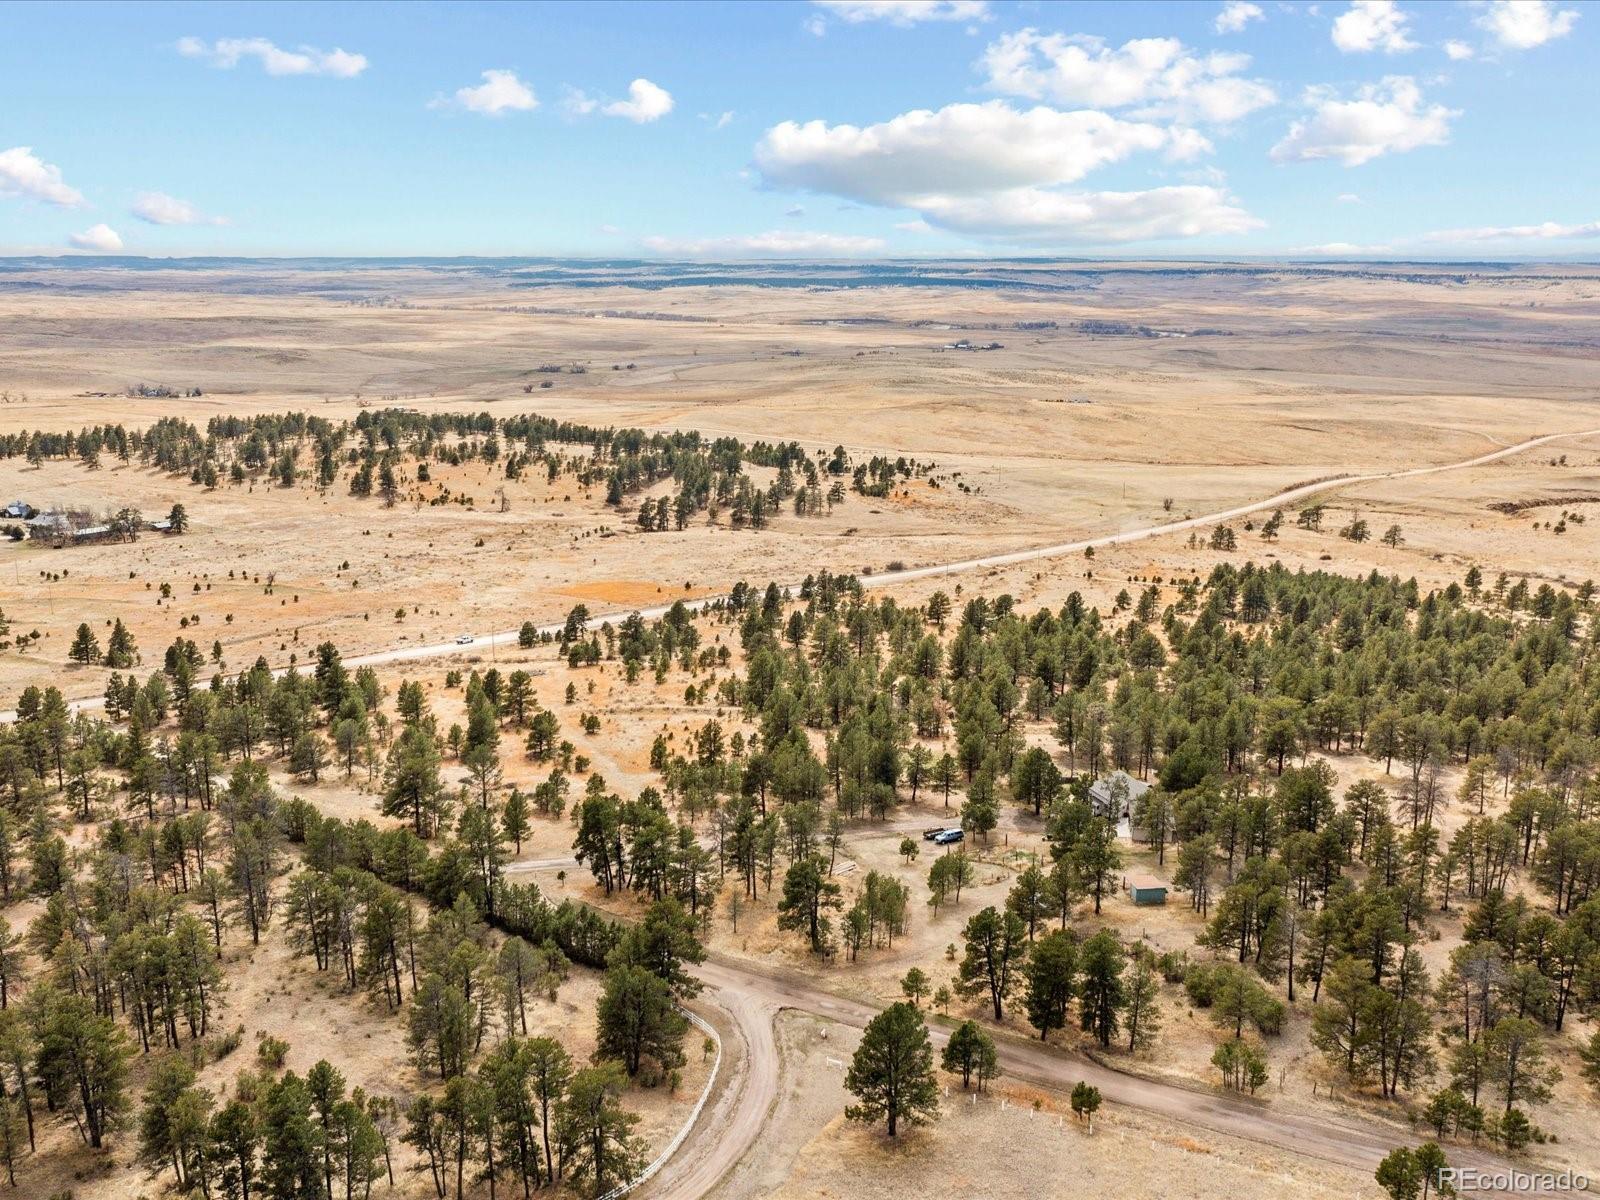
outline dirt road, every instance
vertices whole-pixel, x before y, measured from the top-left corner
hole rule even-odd
[[[697,972],[706,985],[699,1007],[715,1021],[724,1040],[727,1080],[715,1102],[707,1107],[681,1150],[641,1192],[641,1196],[693,1200],[710,1192],[757,1142],[780,1086],[781,1065],[772,1019],[787,1008],[863,1029],[879,1009],[832,993],[818,981],[791,972],[718,956],[708,959]],[[1179,1123],[1368,1172],[1395,1146],[1415,1142],[1420,1134],[1399,1124],[1276,1110],[1269,1101],[1228,1096],[1211,1090],[1137,1076],[1034,1041],[1002,1036],[997,1041],[1002,1066],[1008,1078],[1065,1091],[1081,1079],[1099,1088],[1107,1103],[1137,1108]],[[1448,1149],[1454,1166],[1504,1169],[1504,1159],[1454,1144]],[[538,872],[577,867],[572,857],[551,857],[508,864],[507,872]],[[945,1043],[949,1033],[935,1023],[929,1026],[936,1046]],[[909,829],[926,822],[919,814],[892,823]],[[872,833],[900,836],[898,829]]]
[[[917,579],[989,568],[1082,552],[1089,548],[1117,545],[1211,525],[1307,499],[1320,493],[1355,484],[1416,477],[1478,467],[1554,441],[1597,435],[1600,429],[1538,436],[1464,461],[1385,472],[1339,476],[1313,481],[1237,507],[1175,521],[1087,539],[966,560],[862,577],[863,586],[877,586]]]
[[[1303,500],[1326,491],[1355,484],[1414,477],[1481,466],[1554,441],[1600,435],[1600,429],[1537,436],[1467,460],[1388,472],[1340,476],[1311,482],[1236,507],[1155,525],[1078,540],[944,563],[859,576],[863,587],[882,587],[913,580],[969,572],[1082,552],[1088,548],[1118,545],[1206,526]],[[392,663],[463,652],[473,652],[517,645],[517,629],[477,636],[469,645],[456,641],[389,650],[346,660],[347,667]],[[615,622],[635,613],[647,620],[661,618],[673,605],[669,603],[638,609],[620,610],[592,616],[588,624],[593,630],[608,622]],[[683,602],[692,612],[726,598],[722,594]],[[540,635],[561,632],[561,622],[539,627]],[[797,589],[800,581],[793,581],[788,587]]]
[[[704,996],[708,1003],[697,1006],[711,1019],[723,1041],[726,1076],[716,1099],[704,1109],[684,1145],[640,1192],[654,1200],[696,1200],[708,1194],[759,1137],[778,1093],[781,1071],[773,1024],[779,1007],[763,995],[711,985]]]
[[[1395,1146],[1417,1142],[1419,1132],[1379,1120],[1335,1119],[1324,1114],[1280,1112],[1269,1103],[1131,1075],[1040,1043],[1003,1036],[996,1038],[1002,1070],[1012,1079],[1065,1091],[1081,1080],[1098,1087],[1107,1104],[1135,1107],[1184,1124],[1370,1173]],[[759,1135],[761,1123],[776,1093],[778,1061],[770,1014],[787,1007],[863,1029],[878,1009],[831,993],[813,981],[790,973],[753,968],[718,956],[703,964],[698,973],[707,984],[706,1001],[746,1013],[769,1013],[764,1023],[739,1026],[756,1064],[757,1082],[763,1069],[774,1073],[769,1085],[751,1091],[749,1100],[726,1127],[708,1126],[700,1151],[693,1178],[714,1181],[741,1159]],[[1504,1170],[1505,1159],[1453,1144],[1448,1151],[1453,1166]],[[936,1024],[929,1027],[936,1047],[947,1041],[948,1033]],[[658,1193],[687,1200],[702,1193],[679,1190]]]

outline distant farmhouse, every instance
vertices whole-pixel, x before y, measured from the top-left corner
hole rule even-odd
[[[6,505],[3,511],[3,518],[6,523],[0,527],[0,535],[13,541],[22,541],[27,535],[27,522],[36,514],[36,510],[24,501],[16,500]]]
[[[36,513],[26,522],[30,539],[59,547],[67,545],[108,539],[111,535],[111,523],[94,517],[87,509],[56,509]]]
[[[137,509],[127,508],[99,517],[86,508],[55,508],[39,512],[19,501],[7,507],[7,516],[13,509],[26,510],[30,515],[24,520],[28,538],[59,548],[66,546],[108,541],[127,542],[136,541],[142,531],[171,532],[172,524],[168,518],[152,521],[145,520]]]

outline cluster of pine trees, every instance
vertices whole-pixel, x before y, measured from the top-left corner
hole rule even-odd
[[[347,670],[331,644],[306,669],[276,675],[265,662],[200,684],[201,652],[180,638],[144,684],[116,680],[108,723],[70,716],[58,690],[31,689],[0,736],[0,890],[45,901],[24,945],[44,967],[24,980],[20,953],[0,945],[0,1006],[21,985],[5,1110],[26,1125],[40,1096],[73,1112],[87,1140],[99,1140],[123,1113],[129,1030],[153,1053],[205,1037],[216,1003],[215,953],[235,929],[257,939],[278,920],[315,966],[405,1012],[418,1058],[459,1093],[450,1112],[418,1123],[418,1146],[438,1168],[500,1170],[519,1131],[468,1116],[492,1090],[496,1048],[521,1041],[521,1008],[572,963],[606,969],[600,1041],[624,1077],[669,1078],[680,1064],[688,964],[729,872],[741,883],[730,909],[777,889],[779,922],[825,953],[844,941],[852,957],[903,934],[913,905],[907,884],[870,874],[848,905],[832,867],[848,820],[881,818],[925,789],[953,802],[970,838],[985,840],[1005,803],[1040,821],[1050,859],[1019,872],[1007,902],[970,917],[955,987],[1002,1019],[1016,998],[1043,1037],[1075,1020],[1101,1044],[1145,1045],[1159,1026],[1158,979],[1177,984],[1232,1037],[1216,1061],[1225,1082],[1250,1089],[1263,1077],[1257,1040],[1274,1038],[1297,987],[1309,991],[1315,1045],[1351,1083],[1402,1097],[1445,1077],[1428,1108],[1441,1131],[1518,1141],[1552,1083],[1548,1034],[1600,1003],[1600,668],[1589,594],[1482,582],[1425,593],[1412,581],[1221,564],[1206,579],[1150,580],[1109,619],[1072,594],[1059,609],[1022,613],[1010,598],[871,599],[853,578],[817,574],[794,595],[741,585],[706,612],[714,641],[686,609],[594,630],[577,610],[559,639],[573,669],[615,656],[628,678],[684,672],[689,704],[713,700],[741,717],[734,733],[709,719],[680,750],[663,738],[651,750],[662,785],[625,798],[591,772],[572,811],[577,854],[607,890],[636,892],[652,906],[631,932],[504,878],[508,849],[526,835],[531,810],[559,816],[579,757],[522,672],[473,674],[465,681],[466,725],[441,731],[419,684],[402,684],[391,724],[376,676]],[[1072,927],[1078,906],[1100,907],[1122,867],[1112,817],[1089,800],[1087,782],[1116,767],[1152,782],[1132,818],[1205,924],[1194,962]],[[401,829],[327,820],[271,789],[263,761],[275,757],[303,777],[364,766]],[[584,1088],[594,1179],[630,1159],[628,1121],[616,1115],[617,1080]],[[499,754],[508,728],[552,775],[531,797],[502,786]],[[1466,906],[1465,943],[1433,980],[1417,947],[1436,925]],[[971,866],[959,852],[938,857],[928,874],[930,904],[958,903]],[[1338,793],[1321,755],[1357,756],[1373,776]],[[73,852],[62,832],[73,822],[95,822],[91,849]],[[1438,818],[1452,804],[1472,815],[1447,839]],[[447,788],[440,769],[451,753],[467,782]]]
[[[574,763],[553,716],[534,701],[527,671],[474,673],[464,682],[468,721],[442,732],[420,685],[401,684],[390,721],[376,675],[346,670],[335,646],[320,645],[306,671],[273,672],[264,662],[199,683],[200,651],[180,638],[144,684],[118,675],[108,693],[109,721],[71,714],[58,689],[29,689],[0,738],[0,900],[38,897],[43,909],[20,936],[0,922],[0,1156],[13,1172],[31,1142],[40,1108],[68,1116],[91,1147],[135,1121],[143,1157],[185,1189],[272,1198],[363,1195],[389,1167],[391,1132],[416,1150],[442,1196],[468,1176],[546,1188],[564,1179],[602,1192],[630,1173],[641,1150],[621,1098],[627,1079],[675,1080],[686,1025],[675,1005],[694,988],[681,963],[700,961],[695,915],[668,899],[628,932],[579,904],[549,905],[533,885],[509,883],[502,869],[539,799],[502,787],[498,754],[502,731],[528,729],[528,757]],[[262,1073],[243,1072],[226,1104],[195,1083],[193,1064],[233,1052],[240,1034],[219,1032],[224,951],[281,927],[287,942],[331,982],[401,1015],[420,1072],[439,1081],[408,1104],[351,1092],[331,1063],[277,1077],[281,1047]],[[528,1036],[531,1007],[551,1001],[573,964],[607,970],[598,1019],[603,1057],[580,1068],[553,1039]],[[312,780],[320,770],[366,766],[387,811],[407,818],[398,828],[325,818],[306,800],[280,796],[267,771],[272,763]],[[142,1053],[153,1062],[141,1108],[130,1093],[131,1061]],[[440,772],[447,753],[465,767],[465,783],[447,789]],[[652,628],[638,635],[654,650],[665,635]],[[592,776],[590,792],[622,803]]]
[[[708,439],[696,431],[661,432],[587,425],[530,414],[496,418],[487,413],[427,413],[392,407],[361,411],[353,421],[335,422],[302,413],[212,417],[204,430],[177,417],[160,418],[147,432],[114,424],[64,432],[26,431],[0,437],[0,459],[23,455],[36,465],[50,459],[76,459],[96,468],[103,452],[179,475],[206,489],[262,478],[287,489],[309,479],[325,490],[345,475],[352,496],[378,495],[391,506],[430,478],[430,462],[457,466],[474,460],[501,467],[509,480],[539,467],[551,483],[566,474],[583,488],[604,485],[607,504],[619,508],[652,485],[670,478],[674,494],[640,499],[635,521],[645,531],[681,530],[700,513],[714,524],[724,511],[734,528],[764,528],[788,503],[796,516],[821,516],[845,499],[847,477],[857,493],[886,496],[896,481],[930,473],[934,464],[876,456],[854,467],[843,446],[809,455],[797,442],[747,444],[731,437]],[[746,466],[768,467],[777,473],[765,487],[752,480]]]
[[[959,792],[962,827],[983,839],[1006,800],[1042,818],[1051,861],[1020,872],[1006,910],[976,916],[957,987],[986,989],[998,1019],[1014,986],[1049,1033],[1077,1003],[1080,1023],[1104,1044],[1135,1026],[1153,1034],[1158,983],[1184,983],[1189,998],[1234,1035],[1217,1067],[1232,1086],[1254,1088],[1266,1077],[1257,1037],[1275,1037],[1299,986],[1313,1006],[1315,1043],[1349,1081],[1395,1098],[1445,1076],[1450,1127],[1517,1140],[1524,1107],[1548,1096],[1545,1035],[1600,1004],[1600,679],[1590,590],[1485,588],[1477,570],[1462,584],[1424,594],[1413,581],[1220,565],[1208,578],[1171,581],[1165,608],[1153,579],[1118,627],[1072,595],[1059,610],[1022,615],[1008,597],[967,599],[952,631],[953,603],[941,592],[916,609],[866,595],[852,579],[817,575],[794,596],[744,589],[712,612],[742,643],[744,673],[714,679],[715,698],[742,711],[749,735],[707,722],[689,754],[671,755],[659,740],[653,760],[723,871],[741,875],[748,898],[782,871],[778,921],[826,954],[842,934],[852,958],[874,937],[899,933],[904,906],[869,879],[850,906],[831,870],[843,820],[882,816],[923,788]],[[1076,904],[1100,905],[1122,868],[1113,822],[1088,801],[1087,782],[1116,767],[1155,784],[1133,807],[1133,828],[1162,858],[1175,851],[1173,879],[1205,922],[1194,963],[1068,928]],[[1462,904],[1469,907],[1464,946],[1435,981],[1416,947]],[[929,870],[929,903],[948,904],[971,875],[961,854],[945,854]],[[1362,757],[1384,773],[1338,792],[1320,754]],[[1038,926],[1054,918],[1063,926],[1047,954],[1029,954]],[[1437,819],[1453,803],[1473,814],[1447,838]],[[671,841],[670,822],[658,816],[647,846]],[[1085,994],[1083,956],[1093,944],[1094,986]],[[1028,740],[1053,735],[1057,756]]]

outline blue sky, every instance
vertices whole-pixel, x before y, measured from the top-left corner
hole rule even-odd
[[[991,0],[840,0],[765,4],[8,4],[0,8],[0,253],[642,255],[700,258],[978,254],[1364,254],[1413,257],[1580,256],[1600,251],[1600,135],[1595,126],[1600,7],[1585,0],[1280,4],[1273,0],[1049,5]]]

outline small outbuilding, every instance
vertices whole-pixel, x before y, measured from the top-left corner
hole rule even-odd
[[[1129,898],[1137,905],[1165,905],[1167,896],[1167,885],[1165,881],[1146,873],[1135,873],[1127,876],[1126,885]]]

